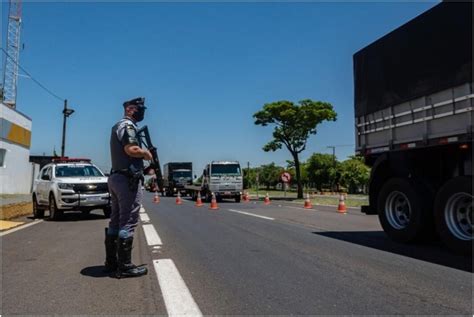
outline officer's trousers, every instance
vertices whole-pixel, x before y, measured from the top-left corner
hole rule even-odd
[[[138,185],[130,186],[129,178],[123,174],[115,173],[108,178],[108,185],[111,198],[111,213],[108,232],[110,234],[118,234],[122,238],[132,237],[135,229],[138,223],[140,206],[143,194],[142,189],[142,182],[138,181]]]

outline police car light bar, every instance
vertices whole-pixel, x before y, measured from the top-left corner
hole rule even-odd
[[[59,158],[54,158],[53,157],[52,162],[57,163],[90,163],[91,161],[91,159],[83,158],[77,158],[61,157],[57,157]]]

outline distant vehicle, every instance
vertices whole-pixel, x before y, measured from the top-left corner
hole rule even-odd
[[[206,165],[202,175],[202,183],[199,185],[188,185],[184,188],[189,191],[193,199],[196,200],[199,192],[201,193],[202,198],[208,201],[211,201],[213,192],[215,195],[217,200],[221,200],[224,198],[230,198],[235,199],[236,202],[240,202],[243,186],[243,180],[241,168],[238,161],[212,161],[211,163]]]
[[[34,182],[32,197],[33,203],[33,213],[35,218],[43,218],[45,210],[49,209],[50,219],[56,220],[60,218],[64,211],[73,210],[78,210],[87,215],[92,209],[102,209],[106,217],[110,217],[110,195],[108,190],[107,179],[102,171],[88,159],[79,159],[59,158],[48,164],[41,169],[37,178]]]
[[[192,185],[193,180],[192,169],[192,162],[171,162],[164,165],[163,174],[163,182],[164,192],[166,196],[173,196],[179,192],[183,195],[185,195],[188,193],[184,186],[188,185]]]
[[[358,52],[354,56],[356,150],[365,157],[365,161],[372,169],[369,184],[369,206],[363,206],[361,211],[367,214],[377,214],[384,230],[391,239],[401,242],[410,242],[419,238],[433,237],[436,232],[447,246],[460,253],[472,253],[473,229],[472,159],[473,98],[472,63],[472,2],[445,2],[441,3]]]

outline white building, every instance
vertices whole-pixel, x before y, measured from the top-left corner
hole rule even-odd
[[[23,114],[1,103],[0,116],[0,194],[27,194],[31,192],[33,177],[37,165],[29,162],[31,139],[32,120]]]

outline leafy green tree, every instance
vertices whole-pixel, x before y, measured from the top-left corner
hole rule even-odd
[[[262,109],[253,115],[256,125],[266,126],[271,124],[275,126],[273,133],[273,139],[263,147],[264,152],[275,151],[285,146],[291,154],[295,165],[296,178],[298,187],[298,198],[303,198],[303,191],[299,158],[299,154],[305,150],[307,141],[310,135],[317,133],[317,126],[324,121],[335,121],[337,116],[330,103],[307,99],[300,101],[297,105],[289,101],[281,101],[265,104]]]
[[[349,193],[357,193],[361,189],[363,189],[367,186],[370,174],[370,168],[364,164],[362,157],[350,156],[349,158],[340,164],[341,178],[341,184],[348,189]]]
[[[255,187],[257,182],[256,180],[256,176],[258,172],[258,168],[250,168],[250,171],[246,168],[243,169],[244,181],[244,188],[249,189],[247,188]]]
[[[306,161],[307,167],[307,171],[310,182],[312,182],[317,189],[321,190],[330,186],[337,182],[337,166],[338,162],[334,163],[334,157],[330,154],[315,153]]]
[[[268,190],[270,187],[274,187],[279,181],[280,176],[281,174],[284,170],[281,166],[277,166],[272,162],[271,164],[263,165],[260,167],[259,172],[259,183],[265,185]]]

